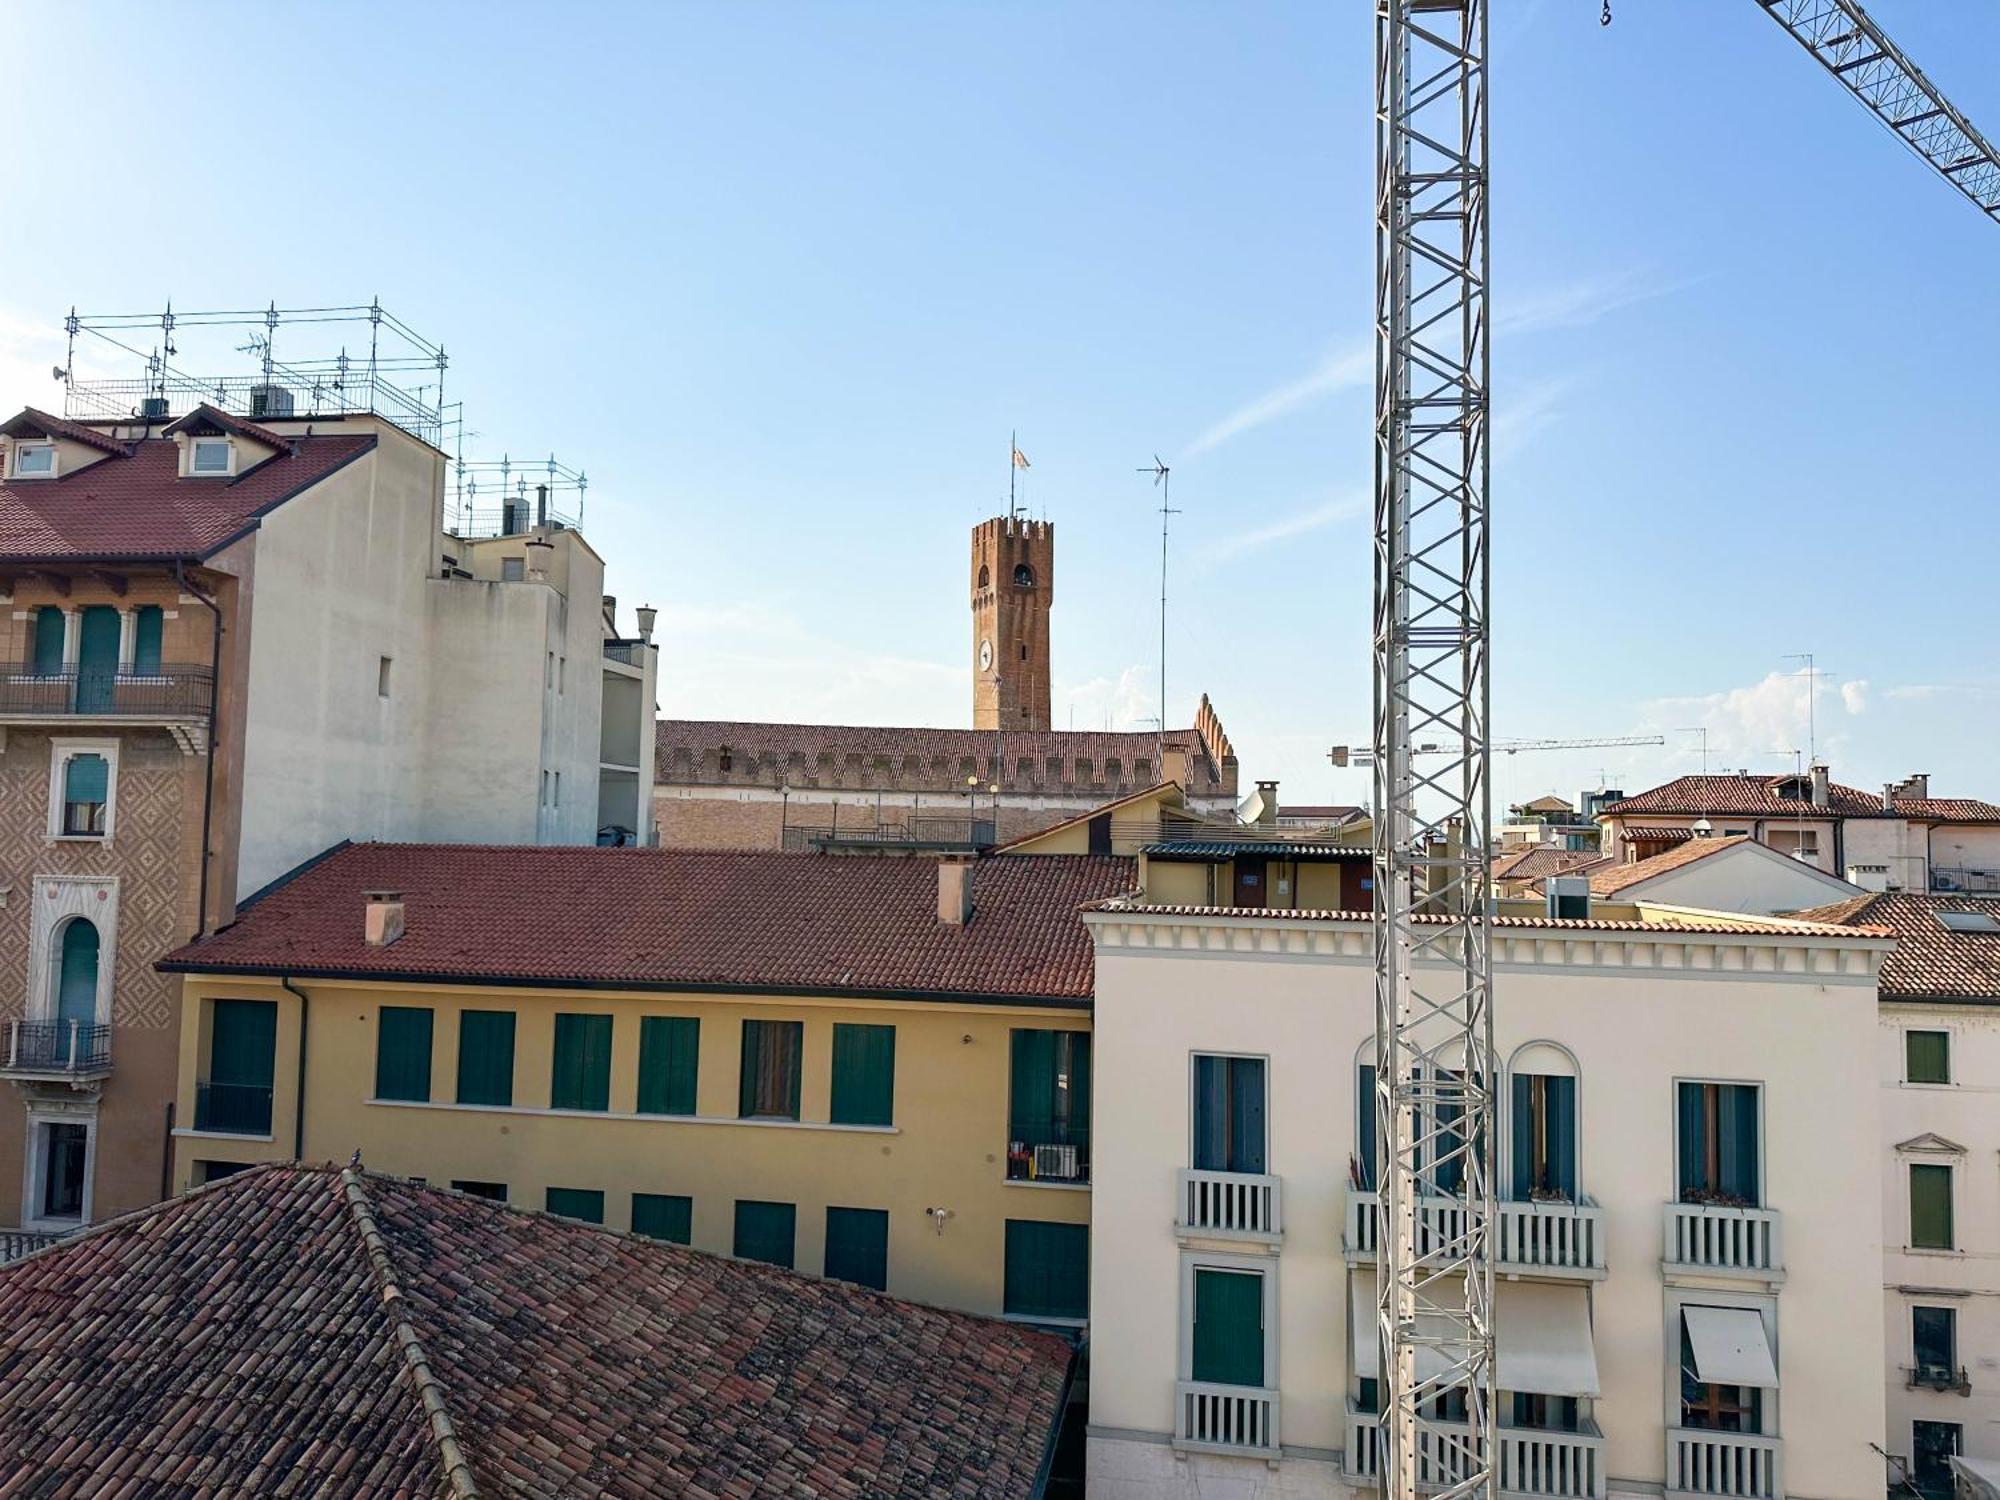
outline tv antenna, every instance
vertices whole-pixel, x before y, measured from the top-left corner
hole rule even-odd
[[[1817,674],[1815,654],[1810,652],[1788,654],[1785,659],[1804,663],[1801,671],[1793,675],[1805,676],[1807,687],[1808,740],[1807,754],[1810,763],[1817,764],[1816,739],[1816,698]]]
[[[1170,506],[1170,469],[1155,452],[1151,465],[1139,467],[1136,472],[1152,475],[1155,488],[1160,492],[1161,540],[1160,649],[1160,698],[1158,748],[1155,763],[1156,772],[1163,773],[1165,762],[1164,746],[1167,700],[1167,619],[1168,597],[1168,546],[1170,516],[1181,512]]]
[[[1684,726],[1678,732],[1693,734],[1700,736],[1700,751],[1702,759],[1702,774],[1707,775],[1709,767],[1709,750],[1708,746],[1709,732],[1707,726]]]

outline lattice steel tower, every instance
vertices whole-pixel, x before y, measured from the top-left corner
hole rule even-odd
[[[1379,1332],[1382,1349],[1382,1481],[1386,1496],[1493,1494],[1494,1351],[1491,1246],[1494,1122],[1489,932],[1488,471],[1487,25],[1485,0],[1377,0],[1377,386],[1374,680],[1377,1104],[1380,1138]],[[1457,1198],[1450,1212],[1419,1215],[1419,1193]]]

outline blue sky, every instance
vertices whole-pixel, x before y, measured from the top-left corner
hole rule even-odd
[[[1210,692],[1252,776],[1279,776],[1292,800],[1361,799],[1362,775],[1328,768],[1325,747],[1368,732],[1372,20],[1363,3],[985,5],[203,6],[196,25],[149,6],[0,3],[20,55],[61,56],[60,67],[14,70],[0,98],[0,136],[16,142],[0,262],[0,406],[55,400],[47,369],[63,311],[362,302],[373,296],[448,348],[478,456],[555,451],[593,478],[587,524],[621,600],[660,606],[666,714],[953,724],[969,722],[966,530],[1005,503],[1009,429],[1032,460],[1024,496],[1057,523],[1056,724],[1135,726],[1157,710],[1158,515],[1139,467],[1157,451],[1175,470],[1169,717]],[[1687,726],[1708,726],[1712,766],[1780,771],[1806,742],[1804,686],[1788,653],[1818,655],[1817,741],[1838,779],[1863,786],[1926,769],[1939,793],[1999,796],[2000,666],[1992,640],[2000,231],[1905,153],[1749,0],[1618,0],[1607,30],[1593,0],[1494,0],[1495,732],[1512,737],[1665,733],[1665,749],[1511,757],[1496,768],[1503,799],[1610,782],[1633,789],[1701,765]],[[1882,0],[1871,12],[1989,134],[2000,127],[2000,9]]]

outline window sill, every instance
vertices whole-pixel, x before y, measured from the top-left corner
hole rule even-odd
[[[369,1097],[363,1102],[372,1106],[573,1119],[688,1125],[732,1126],[878,1135],[901,1135],[901,1127],[860,1125],[770,1118],[751,1118],[564,1109],[540,1107],[467,1104],[445,1101],[413,1101]]]
[[[1002,1178],[1003,1185],[1007,1187],[1089,1193],[1092,1184],[1086,1182],[1069,1182],[1035,1179],[1024,1179]]]
[[[1024,1314],[1003,1312],[1000,1319],[1005,1322],[1028,1326],[1080,1330],[1088,1327],[1088,1319],[1084,1317],[1066,1317]]]
[[[1901,1247],[1904,1254],[1941,1258],[1963,1258],[1967,1252],[1959,1248],[1919,1247],[1906,1245]]]
[[[209,1130],[187,1127],[175,1127],[171,1133],[176,1138],[204,1140],[242,1141],[272,1143],[276,1140],[274,1134],[268,1133],[263,1134]]]

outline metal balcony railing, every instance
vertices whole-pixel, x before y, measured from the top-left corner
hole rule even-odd
[[[270,1134],[272,1118],[272,1088],[268,1085],[244,1085],[225,1083],[201,1082],[197,1084],[195,1128],[200,1131],[261,1136]]]
[[[110,1026],[60,1020],[34,1021],[15,1019],[7,1022],[4,1048],[0,1053],[9,1074],[100,1076],[110,1071]]]
[[[1928,1389],[1943,1393],[1949,1392],[1968,1397],[1971,1393],[1971,1385],[1966,1368],[1947,1365],[1921,1365],[1906,1368],[1906,1389]]]
[[[644,667],[647,643],[641,640],[606,639],[603,645],[603,653],[606,659],[637,668]]]
[[[1090,1180],[1089,1132],[1086,1127],[1059,1125],[1047,1132],[1047,1138],[1015,1138],[1008,1143],[1007,1178],[1011,1181],[1039,1181],[1070,1184],[1087,1184]]]
[[[1180,1235],[1276,1242],[1282,1237],[1281,1180],[1278,1176],[1183,1168],[1179,1174],[1179,1215],[1175,1228]]]
[[[1720,1497],[1724,1500],[1776,1500],[1783,1495],[1781,1440],[1760,1435],[1687,1428],[1669,1428],[1666,1433],[1666,1495],[1677,1497]]]
[[[1274,1457],[1280,1454],[1280,1392],[1274,1389],[1194,1381],[1176,1382],[1175,1448]]]
[[[0,673],[0,718],[206,718],[213,700],[213,679],[207,664],[172,664],[130,673],[96,669],[67,669],[48,673],[19,669]]]
[[[1602,1210],[1586,1196],[1581,1202],[1503,1200],[1497,1204],[1494,1231],[1498,1266],[1513,1273],[1597,1280],[1606,1274],[1606,1241]],[[1419,1250],[1426,1254],[1465,1234],[1468,1208],[1462,1199],[1428,1194],[1419,1199],[1417,1229]],[[1350,1262],[1373,1262],[1378,1255],[1380,1216],[1379,1193],[1351,1189],[1348,1194],[1346,1245]]]
[[[1607,1491],[1603,1436],[1593,1423],[1585,1421],[1575,1432],[1502,1424],[1497,1430],[1499,1492],[1504,1496],[1534,1497],[1538,1500],[1601,1500]],[[1440,1489],[1458,1481],[1474,1451],[1470,1425],[1425,1419],[1418,1426],[1417,1482],[1424,1489]],[[1382,1443],[1379,1414],[1361,1411],[1348,1403],[1344,1467],[1350,1480],[1375,1481],[1380,1479]]]
[[[1715,1204],[1673,1203],[1665,1204],[1663,1257],[1664,1269],[1709,1275],[1740,1276],[1766,1281],[1783,1279],[1782,1216],[1774,1209]]]
[[[945,814],[910,814],[899,818],[886,808],[880,820],[872,816],[808,823],[788,822],[783,831],[782,848],[795,852],[847,847],[923,850],[971,850],[989,848],[997,842],[996,823],[990,818]]]
[[[2000,894],[2000,869],[1933,866],[1930,871],[1930,890],[1935,893]]]

